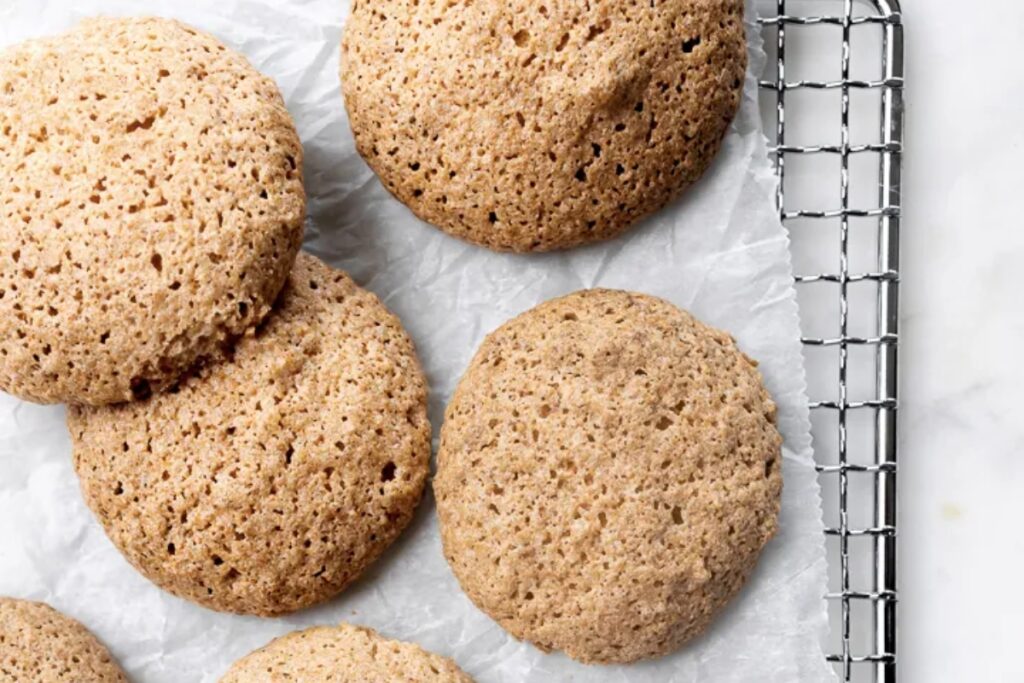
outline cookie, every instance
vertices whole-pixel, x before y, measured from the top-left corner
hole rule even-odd
[[[544,251],[610,238],[670,201],[703,174],[716,154],[739,105],[747,61],[742,0],[667,0],[656,3],[595,0],[586,3],[543,0],[455,3],[444,0],[356,0],[343,37],[341,75],[346,106],[358,150],[391,193],[424,220],[457,237],[497,250]]]
[[[334,627],[314,627],[278,638],[236,662],[221,679],[221,683],[252,683],[291,680],[313,683],[390,683],[400,681],[404,683],[472,683],[472,679],[460,670],[453,661],[425,650],[414,644],[387,639],[370,629],[344,624]]]
[[[412,345],[397,318],[372,294],[357,287],[348,276],[302,253],[275,308],[262,325],[239,340],[230,362],[207,365],[176,388],[143,401],[100,407],[70,407],[68,415],[74,463],[86,501],[118,549],[149,579],[170,592],[217,610],[270,616],[292,611],[326,600],[344,589],[393,542],[412,518],[428,476],[431,429],[426,416],[426,384]]]
[[[43,603],[0,597],[0,683],[127,683],[127,678],[110,653],[82,624]]]
[[[138,398],[167,387],[199,358],[210,356],[264,317],[283,284],[301,242],[305,211],[300,140],[275,84],[211,36],[169,19],[89,19],[65,35],[25,42],[0,52],[0,287],[0,389],[32,401],[102,404]]]
[[[622,663],[664,655],[702,632],[747,580],[764,545],[776,532],[781,490],[781,438],[775,426],[776,409],[753,362],[738,350],[730,335],[706,326],[668,302],[647,295],[611,290],[586,290],[545,303],[509,321],[486,338],[460,382],[446,411],[434,485],[445,555],[461,585],[473,602],[516,637],[584,662]]]

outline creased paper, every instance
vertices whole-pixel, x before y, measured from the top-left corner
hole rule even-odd
[[[274,620],[215,613],[168,595],[143,579],[120,557],[82,502],[70,462],[63,408],[34,406],[0,395],[0,594],[46,601],[83,621],[106,642],[136,683],[215,681],[231,662],[276,636],[304,626],[349,620],[452,657],[481,683],[580,681],[635,683],[654,681],[785,683],[834,680],[820,649],[827,627],[824,604],[825,568],[819,490],[812,462],[797,314],[787,239],[773,206],[775,180],[764,150],[754,76],[765,62],[751,7],[747,7],[751,61],[741,110],[710,173],[678,202],[617,240],[564,253],[526,256],[496,254],[458,241],[420,222],[385,191],[356,153],[342,105],[337,74],[340,34],[347,6],[332,0],[17,0],[0,5],[0,45],[63,30],[93,14],[157,14],[179,18],[220,37],[277,80],[304,140],[310,211],[306,248],[349,272],[400,316],[416,343],[431,385],[430,411],[436,434],[447,398],[483,336],[508,318],[548,298],[592,286],[628,288],[663,296],[733,334],[747,353],[758,359],[778,408],[785,441],[783,509],[780,534],[771,542],[748,586],[704,636],[669,657],[630,666],[584,666],[511,639],[462,594],[441,553],[433,502],[428,495],[408,533],[354,586],[329,604]]]

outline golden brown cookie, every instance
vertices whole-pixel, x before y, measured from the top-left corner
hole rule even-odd
[[[464,673],[449,659],[429,652],[414,644],[387,639],[370,629],[344,624],[334,627],[315,627],[283,636],[237,661],[221,679],[219,683],[267,683],[281,681],[299,681],[310,683],[472,683],[472,679]]]
[[[509,321],[486,338],[458,386],[446,412],[434,484],[445,555],[468,597],[514,636],[585,662],[627,662],[667,654],[704,630],[749,576],[763,547],[776,531],[781,489],[781,439],[775,425],[776,409],[753,362],[739,351],[730,335],[706,326],[668,302],[647,295],[611,290],[590,290],[549,301]]]
[[[86,500],[114,543],[143,574],[168,591],[217,610],[264,615],[282,614],[326,600],[344,589],[395,540],[413,516],[428,475],[431,431],[426,414],[426,384],[411,342],[399,322],[375,296],[310,255],[301,254],[276,306],[261,326],[240,339],[230,362],[208,365],[174,389],[142,401],[103,407],[71,407],[68,416],[75,465]]]
[[[661,0],[655,3],[614,0],[483,0],[467,4],[440,0],[354,0],[343,37],[341,75],[345,101],[358,150],[381,179],[385,187],[423,219],[458,237],[498,250],[535,251],[558,249],[612,237],[671,200],[703,174],[715,155],[739,104],[746,63],[742,0]]]
[[[127,678],[110,653],[82,624],[43,603],[0,597],[0,683],[127,683]]]
[[[65,35],[29,41],[0,52],[0,314],[0,389],[34,401],[100,404],[133,399],[167,387],[198,359],[211,354],[262,319],[282,286],[301,242],[305,211],[301,144],[275,83],[212,37],[169,19],[89,19]]]

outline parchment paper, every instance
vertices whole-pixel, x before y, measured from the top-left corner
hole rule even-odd
[[[812,463],[797,315],[787,240],[772,205],[775,181],[765,154],[753,77],[765,62],[751,7],[747,7],[751,63],[740,113],[711,172],[680,201],[619,240],[566,253],[531,256],[499,255],[455,240],[420,222],[389,196],[355,152],[340,98],[337,71],[339,37],[348,2],[325,0],[7,0],[0,4],[0,45],[63,30],[92,14],[157,14],[176,17],[214,33],[278,81],[304,141],[310,209],[307,248],[354,275],[401,317],[416,343],[429,378],[435,436],[448,396],[483,336],[506,319],[550,297],[593,286],[630,288],[662,296],[735,335],[746,352],[758,360],[779,408],[781,430],[785,436],[783,508],[780,533],[770,544],[749,584],[706,635],[670,657],[627,667],[586,667],[513,640],[463,596],[441,553],[432,500],[428,494],[410,531],[356,585],[326,605],[276,620],[217,614],[171,596],[142,579],[118,554],[81,500],[70,462],[63,407],[37,407],[0,394],[0,594],[46,601],[85,622],[108,645],[136,682],[215,681],[231,662],[278,635],[304,626],[349,620],[450,656],[482,683],[561,681],[795,682],[833,680],[820,648],[827,627],[823,598],[826,582],[819,490]]]

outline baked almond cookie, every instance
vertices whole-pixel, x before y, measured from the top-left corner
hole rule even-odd
[[[301,242],[305,211],[300,140],[275,84],[214,38],[170,19],[104,19],[88,20],[64,35],[25,42],[0,53],[0,389],[33,401],[102,404],[138,398],[168,386],[197,359],[213,354],[264,317],[282,286]]]
[[[308,683],[469,683],[473,681],[449,659],[429,652],[414,644],[387,639],[370,629],[344,624],[334,627],[314,627],[278,638],[236,662],[221,679],[221,683],[267,683],[281,681],[301,681]]]
[[[742,0],[660,0],[656,3],[615,0],[493,0],[454,3],[447,0],[354,0],[342,43],[341,81],[357,148],[388,189],[422,219],[457,237],[498,250],[539,251],[563,248],[612,237],[671,200],[703,174],[715,156],[739,104],[747,62]]]
[[[207,365],[173,389],[146,400],[104,407],[70,407],[68,415],[74,462],[86,501],[116,546],[139,571],[166,590],[216,610],[271,616],[289,612],[326,600],[344,589],[397,538],[412,518],[428,476],[431,430],[426,414],[426,385],[414,348],[398,319],[372,294],[310,255],[300,255],[272,315],[238,342],[230,361]]]
[[[777,526],[781,489],[781,438],[775,426],[776,409],[753,362],[741,352],[728,334],[706,326],[666,301],[638,293],[590,289],[545,303],[504,324],[486,338],[459,384],[446,411],[434,484],[445,555],[460,583],[473,602],[517,638],[530,641],[543,650],[560,650],[582,662],[623,663],[667,654],[705,630],[722,607],[740,590]]]
[[[43,603],[0,597],[0,683],[127,683],[127,678],[110,653],[82,624]]]

